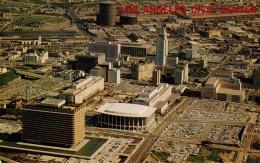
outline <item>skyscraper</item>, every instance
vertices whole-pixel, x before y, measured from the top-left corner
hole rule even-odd
[[[162,28],[159,32],[159,39],[157,40],[156,47],[156,65],[160,67],[162,66],[162,67],[166,65],[166,58],[168,54],[168,41],[166,32],[164,28]]]
[[[184,82],[188,82],[188,71],[189,73],[188,67],[188,63],[180,63],[177,65],[177,69],[175,73],[175,84],[182,84]]]
[[[178,69],[177,71],[176,69],[175,76],[175,84],[183,84],[184,80],[184,70],[182,69]]]

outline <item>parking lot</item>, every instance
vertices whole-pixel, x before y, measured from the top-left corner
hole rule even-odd
[[[201,148],[201,145],[192,144],[188,143],[184,143],[177,141],[163,141],[161,138],[155,146],[153,150],[159,152],[166,152],[170,154],[170,155],[167,159],[167,161],[171,162],[175,162],[177,163],[181,162],[185,162],[189,155],[189,154],[196,155],[198,154]]]

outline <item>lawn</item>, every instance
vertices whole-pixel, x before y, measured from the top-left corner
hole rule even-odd
[[[247,163],[259,163],[260,161],[260,157],[255,158],[248,156],[246,162]]]
[[[15,75],[14,71],[9,71],[9,72],[2,74],[0,74],[0,86],[8,83],[14,80],[20,76],[16,74]]]
[[[153,154],[152,156],[155,157],[153,155],[154,155],[162,162],[166,162],[168,157],[170,156],[170,153],[164,152],[162,152],[152,151]]]
[[[86,139],[90,140],[81,150],[77,152],[77,154],[86,156],[90,156],[96,152],[107,140],[107,139],[98,138],[90,137],[86,137]]]

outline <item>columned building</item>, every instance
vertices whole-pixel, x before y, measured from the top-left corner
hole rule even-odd
[[[141,105],[128,103],[106,103],[97,110],[100,113],[98,121],[101,127],[113,128],[116,129],[129,130],[133,130],[146,131],[151,129],[155,124],[155,114],[156,108],[148,106]]]

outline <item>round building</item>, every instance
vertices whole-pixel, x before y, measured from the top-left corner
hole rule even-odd
[[[129,14],[123,14],[125,15],[121,15],[120,18],[120,24],[127,24],[132,25],[137,24],[137,15]]]
[[[106,103],[96,111],[100,113],[98,121],[101,127],[113,128],[117,129],[128,130],[132,130],[147,131],[151,129],[155,124],[155,114],[156,108],[148,106],[136,104],[128,103]]]
[[[114,26],[116,23],[116,3],[112,1],[105,1],[107,2],[102,2],[98,5],[100,6],[99,11],[99,24],[103,26]]]

